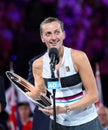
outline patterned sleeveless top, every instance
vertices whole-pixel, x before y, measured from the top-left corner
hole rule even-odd
[[[66,47],[64,47],[64,51],[62,63],[59,70],[59,76],[58,78],[56,70],[54,71],[55,77],[54,79],[51,78],[50,63],[49,65],[50,61],[47,51],[44,55],[43,62],[43,74],[42,74],[47,88],[49,92],[50,91],[52,94],[52,88],[56,88],[55,100],[56,106],[64,106],[67,104],[73,104],[78,101],[83,97],[85,92],[84,91],[82,88],[82,84],[79,73],[78,74],[74,68],[71,53],[71,49]],[[97,117],[97,113],[94,104],[91,105],[87,107],[72,111],[69,113],[68,114],[66,113],[56,115],[56,119],[57,123],[61,124],[62,125],[69,126],[73,126],[83,124],[92,120]],[[52,96],[51,99],[52,101]],[[52,116],[51,118],[53,119]]]

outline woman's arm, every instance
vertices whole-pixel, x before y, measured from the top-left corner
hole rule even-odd
[[[34,86],[35,86],[32,90],[31,92],[27,92],[28,95],[34,99],[39,99],[39,96],[41,92],[46,94],[46,90],[44,81],[42,77],[42,66],[43,68],[42,61],[42,57],[40,58],[35,60],[32,65],[32,69],[34,81]]]
[[[83,98],[77,102],[69,106],[71,110],[74,110],[82,108],[90,105],[94,103],[95,103],[98,98],[98,93],[96,83],[92,69],[89,61],[85,53],[81,51],[77,51],[73,50],[72,53],[72,57],[74,64],[74,66],[76,70],[79,74],[82,81],[82,83],[85,89],[85,93],[86,92]]]

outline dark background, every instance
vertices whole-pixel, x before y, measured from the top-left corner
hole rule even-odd
[[[40,41],[39,26],[41,21],[47,17],[52,16],[57,17],[64,22],[66,34],[67,36],[64,42],[64,45],[75,49],[82,50],[87,54],[93,69],[95,75],[96,68],[94,64],[98,63],[100,68],[100,73],[102,85],[104,104],[108,107],[108,98],[107,94],[108,84],[108,15],[107,17],[108,11],[108,2],[104,3],[105,0],[71,0],[67,1],[61,0],[0,0],[0,75],[4,76],[5,82],[5,89],[9,88],[9,82],[5,75],[5,71],[10,70],[10,63],[12,60],[15,73],[16,73],[25,78],[27,78],[28,72],[28,61],[35,56],[44,52],[46,49],[45,45]]]

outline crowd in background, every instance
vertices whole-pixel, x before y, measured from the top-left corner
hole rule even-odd
[[[103,130],[108,130],[108,107],[104,106],[102,106],[98,109],[97,113],[98,111],[98,116],[103,128]]]
[[[9,86],[9,82],[5,75],[5,71],[10,69],[10,61],[14,61],[14,68],[16,73],[25,78],[27,78],[28,70],[28,61],[35,56],[45,51],[46,49],[45,45],[40,41],[39,26],[43,19],[49,16],[57,17],[64,22],[66,34],[66,40],[64,41],[64,45],[71,47],[75,49],[82,50],[86,53],[91,63],[92,67],[95,73],[95,63],[99,63],[101,77],[104,103],[107,107],[108,105],[107,89],[108,85],[108,56],[108,1],[106,0],[49,0],[0,0],[0,75],[4,75],[3,76],[6,82],[5,81],[6,90]]]
[[[44,45],[42,43],[40,39],[39,32],[39,25],[41,21],[45,18],[49,16],[53,16],[57,17],[63,21],[65,26],[66,35],[67,35],[66,39],[64,42],[65,45],[73,48],[82,50],[86,52],[90,60],[92,65],[96,62],[100,62],[100,70],[102,74],[108,74],[107,62],[106,62],[108,58],[107,56],[108,50],[108,28],[108,15],[107,17],[108,5],[107,0],[105,4],[104,0],[85,0],[87,1],[81,0],[69,0],[65,2],[62,0],[9,0],[11,1],[5,0],[1,0],[0,3],[0,66],[4,66],[10,59],[14,59],[17,63],[16,64],[17,68],[16,71],[20,74],[25,77],[27,77],[27,69],[23,70],[23,64],[27,67],[27,63],[29,59],[38,54],[42,52],[46,49]]]

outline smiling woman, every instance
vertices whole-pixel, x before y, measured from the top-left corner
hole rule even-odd
[[[46,45],[48,49],[55,47],[56,48],[60,51],[64,48],[62,48],[63,41],[65,38],[65,33],[63,25],[64,24],[60,21],[55,19],[55,21],[53,21],[50,19],[48,20],[47,20],[41,23],[40,28],[40,33],[42,42],[46,44],[44,45]]]
[[[99,121],[97,117],[97,112],[94,104],[98,98],[98,95],[97,88],[95,80],[92,69],[87,56],[84,52],[70,48],[67,47],[63,45],[63,44],[65,37],[65,33],[62,21],[56,18],[51,17],[47,17],[40,25],[40,34],[42,42],[47,46],[47,52],[45,53],[34,61],[32,66],[32,70],[34,78],[35,85],[34,90],[31,94],[32,96],[37,94],[37,89],[35,88],[39,88],[40,90],[44,88],[48,90],[51,94],[50,98],[52,103],[52,105],[44,109],[45,108],[39,108],[43,113],[49,116],[50,116],[51,122],[51,126],[49,130],[55,130],[55,126],[56,126],[56,130],[73,130],[71,129],[77,130],[81,129],[86,130],[102,130],[102,128]],[[55,104],[52,102],[54,98],[53,91],[49,89],[51,84],[55,86],[55,82],[51,76],[51,73],[50,58],[48,54],[50,49],[53,49],[51,48],[55,48],[58,50],[59,62],[55,67],[54,73],[57,85],[57,87],[55,97]],[[55,122],[53,114],[54,112],[53,105],[55,106],[56,112],[56,124]],[[82,85],[84,87],[84,91],[82,87]]]

